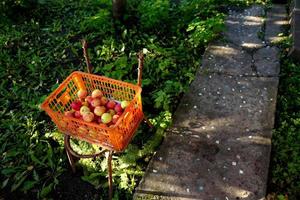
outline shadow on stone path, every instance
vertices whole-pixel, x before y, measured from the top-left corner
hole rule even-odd
[[[264,23],[265,10],[259,6],[253,6],[241,12],[231,11],[226,21],[227,29],[224,33],[225,40],[215,42],[208,46],[203,57],[203,64],[198,71],[196,77],[189,90],[184,96],[174,116],[174,123],[159,150],[150,163],[144,177],[136,190],[134,199],[206,199],[210,200],[249,199],[263,199],[266,194],[267,179],[271,145],[271,137],[274,121],[279,70],[279,50],[271,44],[279,39],[278,35],[281,31],[280,27],[285,21],[285,5],[273,5],[272,9],[268,11]]]

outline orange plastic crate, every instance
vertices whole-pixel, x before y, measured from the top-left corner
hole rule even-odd
[[[57,89],[48,96],[41,106],[47,113],[62,132],[81,140],[96,144],[108,149],[118,151],[124,150],[130,141],[144,116],[142,111],[141,94],[142,89],[139,86],[105,77],[77,71],[67,77]],[[81,89],[86,89],[90,95],[94,89],[100,89],[106,98],[118,101],[124,101],[122,100],[130,101],[130,105],[126,108],[115,125],[112,127],[103,127],[93,122],[89,123],[79,119],[71,117],[66,117],[64,114],[65,111],[71,110],[71,103],[77,99],[77,92]]]

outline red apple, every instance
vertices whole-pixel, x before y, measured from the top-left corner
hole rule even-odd
[[[67,111],[63,114],[67,117],[74,117],[74,112],[76,111],[72,110],[71,111]]]
[[[92,97],[94,98],[98,98],[99,96],[99,98],[103,96],[103,94],[99,89],[95,89],[92,93]]]
[[[71,103],[71,106],[73,110],[78,111],[79,111],[82,105],[82,102],[79,100],[75,100],[75,101]]]
[[[94,113],[95,115],[100,116],[104,113],[105,113],[106,109],[104,106],[97,106],[96,108],[95,106]]]
[[[90,108],[86,106],[82,106],[80,109],[80,114],[83,115],[86,113],[90,112]]]
[[[83,120],[87,122],[92,122],[94,118],[94,114],[91,112],[87,112],[89,113],[84,113],[83,116]]]
[[[82,114],[81,116],[80,111],[75,111],[74,116],[75,118],[80,119],[82,118]]]
[[[111,122],[112,118],[111,114],[107,113],[104,113],[101,117],[101,119],[104,124],[109,124],[107,123]]]
[[[116,114],[120,116],[124,113],[122,112],[117,112]]]
[[[115,105],[114,109],[118,114],[118,112],[122,112],[123,111],[123,107],[122,109],[121,104],[116,104],[116,107]]]
[[[118,115],[113,115],[112,120],[113,123],[116,124],[120,116]]]
[[[116,114],[115,110],[111,109],[110,108],[107,112],[111,114],[111,116],[115,115]]]
[[[93,97],[91,96],[87,96],[85,99],[85,101],[89,103],[90,105],[93,99]]]
[[[94,107],[100,106],[101,104],[101,100],[98,98],[96,98],[92,100],[91,105]]]
[[[81,89],[77,92],[77,96],[81,99],[85,98],[87,95],[87,91],[83,89]]]
[[[107,98],[103,96],[103,98],[102,96],[100,100],[101,102],[102,107],[103,106],[107,104],[108,100]]]
[[[105,104],[107,105],[105,106],[109,109],[114,109],[115,105],[116,105],[115,101],[111,100],[107,102],[109,103]]]

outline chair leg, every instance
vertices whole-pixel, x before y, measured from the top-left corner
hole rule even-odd
[[[73,173],[77,172],[76,171],[74,158],[73,157],[70,153],[68,149],[69,148],[65,148],[68,159]]]
[[[108,176],[109,192],[109,200],[113,199],[112,198],[113,192],[112,173],[112,153],[114,152],[110,151],[109,151],[107,160],[108,164]]]
[[[71,155],[69,147],[67,144],[69,139],[70,139],[70,136],[66,135],[64,137],[64,145],[65,149],[68,159],[69,162],[73,173],[75,173],[76,172],[75,163],[74,157]]]

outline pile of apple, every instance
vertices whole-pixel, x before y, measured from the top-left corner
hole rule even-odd
[[[93,90],[92,94],[89,96],[87,90],[81,89],[77,92],[78,99],[71,103],[71,110],[65,112],[64,115],[68,117],[73,117],[82,120],[86,122],[93,122],[105,127],[110,127],[117,123],[118,119],[122,114],[125,108],[129,105],[130,101],[125,101],[119,102],[112,100],[107,99],[99,89]]]

